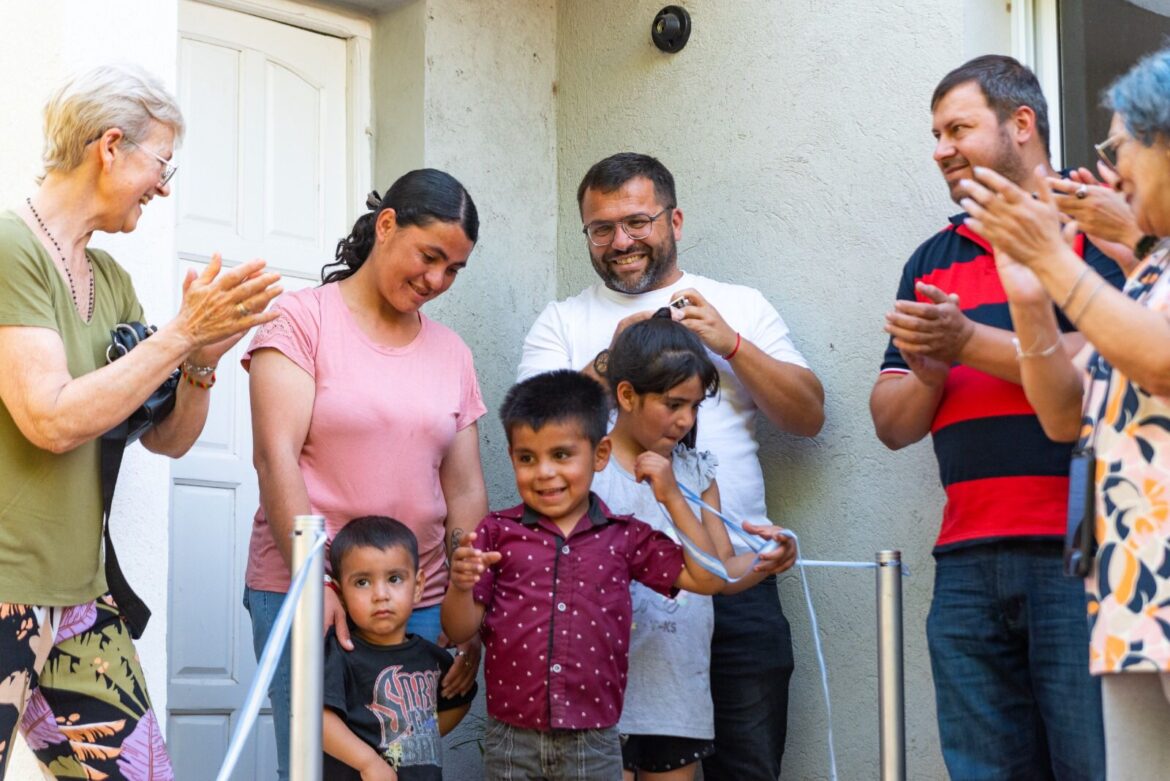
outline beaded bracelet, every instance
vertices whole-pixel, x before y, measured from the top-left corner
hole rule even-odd
[[[196,379],[194,375],[185,368],[182,371],[182,377],[186,380],[189,385],[205,390],[211,389],[214,385],[216,381],[216,375],[213,370],[210,376],[210,379],[206,381]]]

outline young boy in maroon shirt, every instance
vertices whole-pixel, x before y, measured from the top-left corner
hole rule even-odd
[[[630,581],[634,580],[671,597],[680,589],[706,594],[718,593],[725,584],[666,536],[634,518],[613,515],[590,490],[594,473],[604,469],[610,450],[605,389],[590,378],[568,369],[535,376],[511,388],[500,410],[522,505],[489,514],[453,551],[450,582],[441,610],[443,629],[452,642],[462,642],[480,631],[484,642],[488,721],[484,742],[486,778],[621,779],[621,747],[616,729],[625,689],[631,616]],[[648,483],[681,532],[710,554],[715,554],[711,539],[680,493],[669,460],[647,451],[636,462],[635,477]]]

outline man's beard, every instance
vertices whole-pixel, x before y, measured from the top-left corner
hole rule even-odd
[[[1025,164],[1019,152],[1013,145],[1007,127],[1000,126],[999,143],[991,159],[978,164],[982,167],[989,168],[1020,187],[1031,173]],[[956,187],[951,190],[952,201],[958,203],[967,196],[966,192]],[[973,177],[973,169],[969,175]],[[971,165],[968,158],[967,163]]]
[[[639,242],[626,250],[618,252],[609,247],[600,259],[590,256],[594,269],[607,287],[618,292],[634,295],[659,288],[664,278],[675,269],[677,258],[677,248],[673,234],[668,232],[665,242],[655,246]],[[621,276],[611,262],[615,258],[636,253],[646,253],[645,268],[639,277],[631,279]]]

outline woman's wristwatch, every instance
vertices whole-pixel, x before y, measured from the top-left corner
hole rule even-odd
[[[1158,242],[1158,237],[1150,234],[1145,234],[1134,244],[1133,251],[1136,260],[1141,261],[1151,252]]]

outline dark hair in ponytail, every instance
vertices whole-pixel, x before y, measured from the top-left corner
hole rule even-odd
[[[366,205],[371,210],[357,219],[349,235],[338,242],[334,262],[325,265],[322,270],[322,284],[340,281],[350,276],[358,270],[370,254],[376,237],[376,223],[378,215],[387,208],[395,209],[395,221],[398,226],[425,226],[435,222],[459,223],[468,239],[474,244],[477,240],[479,224],[477,209],[469,194],[460,182],[450,175],[436,169],[419,169],[408,172],[395,181],[382,197],[374,190],[367,199]]]
[[[669,307],[662,307],[650,318],[630,326],[619,335],[610,352],[605,377],[615,398],[619,383],[627,380],[638,394],[652,393],[662,394],[697,375],[708,399],[718,392],[720,381],[719,373],[699,338],[680,323],[673,321]],[[684,445],[694,448],[697,425],[683,440]]]

